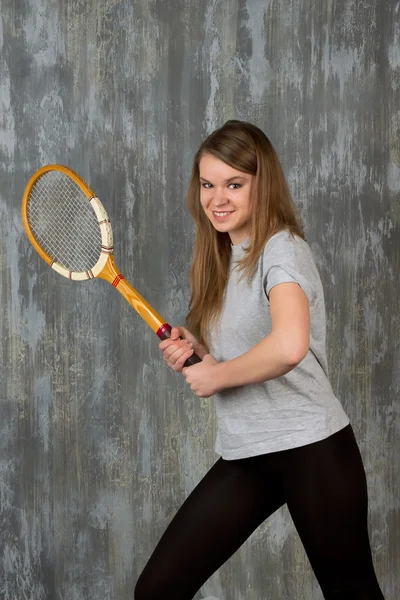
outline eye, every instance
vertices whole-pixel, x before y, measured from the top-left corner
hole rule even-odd
[[[229,186],[230,189],[238,189],[242,186],[238,183],[231,183]]]
[[[207,182],[205,182],[201,184],[203,188],[204,187],[206,189],[210,189],[212,186],[212,184]]]

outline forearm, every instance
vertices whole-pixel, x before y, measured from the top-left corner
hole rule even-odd
[[[197,342],[193,344],[193,349],[194,351],[200,359],[203,359],[206,354],[208,354],[208,352],[205,346],[199,342]]]
[[[278,337],[272,333],[265,338],[247,352],[240,356],[234,359],[219,363],[217,374],[221,389],[262,382],[282,376],[292,370],[301,360],[288,353],[287,349]]]

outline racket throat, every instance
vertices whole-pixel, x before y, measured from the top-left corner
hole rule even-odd
[[[140,315],[157,335],[160,339],[164,339],[170,336],[165,335],[170,327],[165,321],[149,304],[129,283],[118,269],[115,263],[113,255],[109,255],[105,268],[96,276],[105,280],[118,290],[121,294]]]
[[[112,286],[116,288],[120,282],[120,281],[124,279],[124,277],[120,272],[114,279],[111,283],[112,283]]]

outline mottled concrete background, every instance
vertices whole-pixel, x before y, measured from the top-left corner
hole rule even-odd
[[[31,248],[22,229],[19,205],[28,176],[45,163],[60,162],[77,170],[99,194],[114,223],[116,259],[121,270],[172,324],[183,323],[189,297],[188,274],[194,229],[184,204],[192,157],[203,136],[230,117],[253,121],[268,133],[280,155],[325,284],[329,327],[329,353],[333,386],[352,419],[365,461],[369,485],[371,537],[377,571],[388,600],[400,598],[399,470],[400,456],[400,284],[400,2],[393,0],[122,0],[0,0],[0,225],[1,233],[0,338],[0,600],[129,600],[135,581],[157,540],[180,504],[214,461],[215,420],[212,400],[198,400],[162,361],[155,336],[113,288],[101,281],[72,284],[47,268]],[[195,598],[210,596],[223,600],[318,600],[322,596],[285,508],[258,529],[238,553],[207,582]]]

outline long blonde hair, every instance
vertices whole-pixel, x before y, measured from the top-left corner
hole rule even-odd
[[[259,258],[269,238],[280,230],[285,229],[305,239],[304,233],[291,198],[289,190],[277,155],[269,139],[258,127],[246,122],[230,120],[204,140],[195,156],[187,197],[187,206],[196,226],[196,235],[190,275],[191,297],[186,323],[187,328],[208,348],[207,333],[210,326],[221,313],[229,271],[231,252],[231,241],[228,233],[217,231],[208,219],[200,202],[200,179],[199,164],[203,155],[210,154],[235,169],[254,176],[251,194],[251,205],[252,209],[249,225],[250,242],[245,254],[238,267],[250,282]]]

